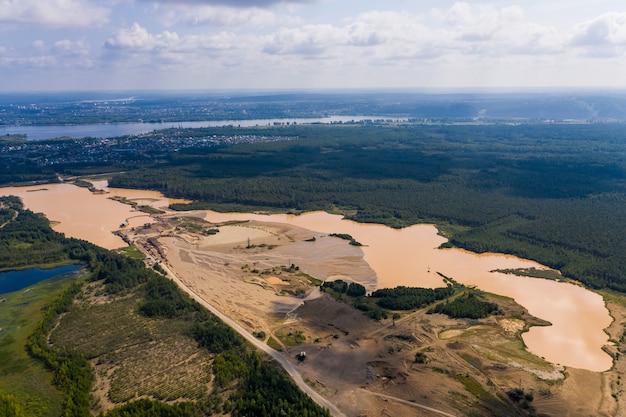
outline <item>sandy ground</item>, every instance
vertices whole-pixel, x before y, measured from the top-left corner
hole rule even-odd
[[[186,219],[163,216],[158,223],[128,231],[127,238],[150,251],[153,260],[164,260],[183,282],[220,310],[252,332],[262,331],[280,341],[286,357],[297,364],[305,381],[350,416],[377,416],[402,415],[428,416],[499,415],[479,405],[475,394],[459,378],[464,375],[481,385],[487,396],[497,396],[520,386],[535,395],[533,405],[541,416],[620,416],[623,409],[620,375],[626,366],[618,360],[613,370],[601,373],[552,366],[526,351],[520,335],[531,324],[541,324],[510,299],[495,300],[511,314],[503,318],[491,318],[478,322],[451,320],[441,315],[427,315],[423,310],[406,314],[396,321],[375,322],[360,312],[319,293],[307,278],[355,280],[373,291],[377,283],[375,273],[363,259],[362,251],[345,240],[289,225],[256,221],[215,225],[209,225],[196,218]],[[613,340],[620,340],[626,320],[626,310],[619,302],[608,305],[615,320],[608,332]],[[281,336],[301,331],[305,341],[291,348]],[[428,364],[417,364],[414,360],[416,352],[426,352]],[[306,360],[300,363],[295,359],[299,352],[307,352]],[[620,346],[616,346],[612,354],[619,358]],[[203,233],[211,228],[220,230],[215,234]]]
[[[161,230],[155,230],[156,226],[139,230],[135,238],[158,236],[158,245],[170,266],[174,269],[183,282],[223,312],[235,319],[251,331],[268,330],[267,323],[275,319],[283,318],[285,314],[294,310],[306,299],[318,296],[320,292],[298,272],[323,280],[341,278],[348,281],[358,281],[371,290],[376,287],[376,274],[363,260],[361,250],[344,240],[292,226],[273,223],[248,222],[221,226],[217,234],[206,236],[183,232],[164,236]],[[298,271],[288,270],[293,264]]]

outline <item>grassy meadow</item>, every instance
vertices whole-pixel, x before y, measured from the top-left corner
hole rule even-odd
[[[75,278],[64,276],[54,278],[43,281],[25,289],[10,293],[0,295],[0,330],[0,391],[20,398],[26,415],[36,417],[59,416],[61,412],[61,395],[52,384],[52,373],[39,361],[30,357],[25,349],[26,339],[34,330],[41,320],[41,311],[63,292]]]

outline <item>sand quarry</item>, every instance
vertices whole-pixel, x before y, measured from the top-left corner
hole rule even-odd
[[[626,368],[619,359],[610,371],[601,373],[558,367],[525,351],[520,335],[528,326],[543,324],[510,299],[494,296],[494,300],[506,311],[505,317],[492,317],[479,321],[453,320],[441,315],[429,315],[423,310],[401,314],[400,318],[377,322],[358,311],[321,293],[308,277],[321,281],[339,279],[359,282],[371,291],[377,288],[376,274],[363,259],[362,250],[339,238],[285,224],[253,221],[210,224],[204,221],[202,212],[183,215],[161,215],[155,223],[120,231],[127,239],[148,254],[148,262],[164,262],[182,282],[252,333],[264,332],[266,340],[274,339],[288,359],[297,363],[304,380],[341,409],[346,416],[436,416],[493,415],[488,402],[509,390],[520,387],[534,395],[532,405],[540,416],[626,416],[620,377]],[[626,311],[621,304],[608,301],[607,305],[616,320],[607,331],[616,343],[622,337]],[[425,354],[426,363],[415,363],[417,352]],[[621,346],[617,343],[612,355],[619,358]],[[306,360],[299,362],[296,355],[306,351]]]

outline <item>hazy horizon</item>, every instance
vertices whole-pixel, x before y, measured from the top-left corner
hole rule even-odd
[[[386,2],[334,0],[265,0],[261,1],[189,0],[180,2],[171,0],[23,0],[4,3],[0,9],[0,88],[1,92],[199,90],[252,91],[354,89],[478,90],[489,89],[625,89],[624,67],[626,56],[626,5],[615,0],[542,2],[534,0],[524,2],[487,0],[458,2],[429,0],[420,2],[392,0]]]
[[[369,95],[376,94],[428,96],[463,95],[492,95],[496,96],[515,95],[552,95],[556,96],[566,94],[598,94],[612,96],[626,94],[626,87],[594,87],[574,86],[534,87],[530,86],[522,87],[493,86],[493,87],[382,87],[324,88],[207,88],[155,88],[138,89],[134,88],[118,89],[94,89],[22,90],[10,90],[0,91],[0,97],[14,95],[70,95],[74,94],[79,95],[95,94],[110,95],[120,94],[124,95],[135,94],[158,95],[211,95],[215,96],[228,94],[246,96],[264,95],[275,96],[294,94],[313,95],[323,94],[334,95]],[[119,100],[137,98],[132,96],[118,97]]]

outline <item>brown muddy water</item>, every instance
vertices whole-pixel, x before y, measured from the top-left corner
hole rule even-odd
[[[104,194],[93,194],[88,189],[65,183],[63,184],[50,184],[26,187],[10,187],[0,188],[0,195],[16,195],[22,199],[26,207],[32,211],[44,213],[49,220],[54,223],[54,229],[70,237],[75,237],[86,240],[108,249],[116,249],[126,246],[126,242],[111,232],[118,229],[122,223],[126,222],[133,227],[140,226],[146,223],[152,223],[153,219],[147,214],[133,209],[130,205],[121,203],[108,198],[114,196],[124,196],[140,205],[150,205],[156,208],[161,207],[167,207],[171,200],[163,197],[160,193],[148,191],[123,190],[123,194],[117,189],[107,189],[108,193]],[[97,182],[96,186],[104,186],[107,182]]]
[[[299,215],[271,215],[236,213],[219,213],[206,211],[206,220],[213,222],[232,220],[257,220],[291,224],[322,233],[347,233],[363,245],[364,258],[377,274],[378,288],[404,286],[438,287],[444,284],[438,272],[466,285],[473,285],[483,290],[513,298],[533,315],[551,322],[552,326],[533,328],[522,337],[529,350],[552,363],[600,372],[610,369],[613,360],[601,348],[608,343],[608,336],[603,331],[612,321],[601,296],[576,285],[542,279],[491,272],[497,269],[530,268],[546,268],[538,263],[503,254],[477,254],[457,249],[437,249],[446,239],[438,235],[434,225],[417,225],[403,229],[394,229],[381,225],[356,223],[324,212],[316,212]],[[157,192],[134,190],[109,190],[110,194],[93,194],[86,190],[66,183],[31,187],[0,188],[0,195],[19,195],[30,210],[45,213],[50,220],[59,222],[54,229],[69,236],[81,238],[107,248],[124,247],[124,242],[110,232],[118,229],[122,222],[129,220],[131,227],[151,222],[150,218],[126,205],[107,198],[113,195],[119,195],[155,207],[166,207],[170,201]]]

